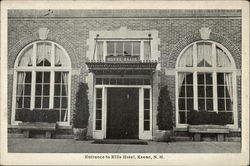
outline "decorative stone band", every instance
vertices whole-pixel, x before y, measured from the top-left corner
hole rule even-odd
[[[140,57],[138,56],[107,56],[106,59],[107,62],[136,62],[140,61]]]
[[[117,63],[111,62],[100,62],[92,61],[86,63],[89,69],[89,71],[94,73],[95,74],[151,74],[155,72],[157,64],[157,61],[149,61],[145,62],[143,61],[127,63],[115,62]]]

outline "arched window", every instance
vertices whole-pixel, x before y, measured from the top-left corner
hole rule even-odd
[[[234,61],[231,55],[227,49],[220,44],[215,42],[209,41],[200,41],[191,44],[184,49],[181,53],[177,60],[176,69],[177,69],[176,82],[177,103],[176,107],[177,111],[177,125],[181,126],[187,124],[187,120],[189,115],[190,110],[207,111],[214,111],[218,113],[222,113],[223,112],[228,120],[228,125],[235,125],[237,121],[235,117],[237,116],[236,93],[236,69]]]
[[[54,109],[57,113],[57,121],[68,124],[69,120],[69,108],[70,86],[70,72],[71,66],[70,59],[66,51],[59,45],[53,42],[49,41],[38,41],[30,44],[25,47],[19,54],[16,60],[14,70],[15,68],[14,78],[13,103],[13,107],[12,122],[17,121],[16,116],[19,111],[26,109],[31,110],[35,110],[39,109],[43,110],[47,109],[48,110]]]

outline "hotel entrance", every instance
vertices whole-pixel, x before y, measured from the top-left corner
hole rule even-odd
[[[93,134],[94,139],[141,139],[148,140],[152,139],[152,93],[151,82],[150,77],[141,76],[133,77],[115,77],[107,78],[107,76],[100,76],[95,80],[94,99],[94,110],[93,119],[94,117],[93,126],[94,127]]]
[[[139,137],[139,88],[107,88],[107,125],[106,138],[111,139],[138,139]]]
[[[152,81],[156,80],[157,75],[154,74],[157,64],[158,64],[156,60],[150,61],[152,60],[141,61],[139,56],[109,56],[105,55],[103,61],[98,61],[94,60],[86,63],[91,74],[89,76],[89,81],[94,83],[88,85],[93,87],[90,92],[91,101],[93,98],[93,139],[136,139],[151,140],[153,136],[153,117],[155,117],[152,110],[153,104],[152,98],[154,85]]]

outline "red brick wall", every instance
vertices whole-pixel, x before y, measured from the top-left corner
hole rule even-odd
[[[42,27],[47,27],[50,31],[47,39],[53,41],[63,46],[71,58],[72,68],[80,69],[80,75],[72,75],[71,100],[71,110],[74,110],[75,99],[75,95],[77,91],[79,82],[85,82],[85,77],[87,74],[85,62],[86,62],[86,53],[88,49],[86,41],[89,37],[89,31],[108,30],[116,30],[123,26],[131,30],[156,30],[159,32],[160,44],[159,49],[161,53],[161,57],[160,61],[161,65],[161,79],[160,86],[168,85],[173,103],[173,107],[175,108],[175,76],[167,76],[164,74],[165,68],[175,68],[176,59],[182,49],[187,45],[195,41],[200,40],[199,29],[204,26],[211,28],[211,39],[225,46],[231,53],[236,63],[237,69],[241,69],[241,19],[238,17],[224,17],[219,19],[213,18],[204,18],[211,13],[207,12],[200,12],[201,18],[195,19],[195,12],[191,15],[184,12],[178,14],[178,12],[173,12],[175,17],[158,18],[154,17],[153,19],[147,18],[104,18],[101,19],[92,17],[70,18],[65,17],[63,18],[42,18],[36,19],[32,18],[28,19],[23,19],[24,14],[15,19],[13,12],[8,22],[8,67],[9,69],[13,68],[14,62],[16,57],[23,47],[32,42],[38,40],[37,30]],[[10,119],[12,92],[12,80],[13,74],[8,74],[8,111],[9,123]],[[239,112],[241,112],[241,88],[240,77],[237,77],[238,85],[238,98]],[[228,15],[231,13],[229,12],[217,12],[217,14]],[[182,18],[186,16],[190,17],[188,19]],[[172,11],[167,11],[170,16]],[[133,10],[129,12],[133,14]],[[115,11],[111,13],[115,15]],[[235,14],[233,11],[231,15]],[[199,16],[199,11],[197,16]]]

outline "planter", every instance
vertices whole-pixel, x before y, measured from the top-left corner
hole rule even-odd
[[[86,140],[87,134],[87,128],[73,128],[74,138],[76,140]]]
[[[170,142],[170,138],[171,138],[173,132],[171,131],[173,130],[156,130],[154,140],[160,142]]]

